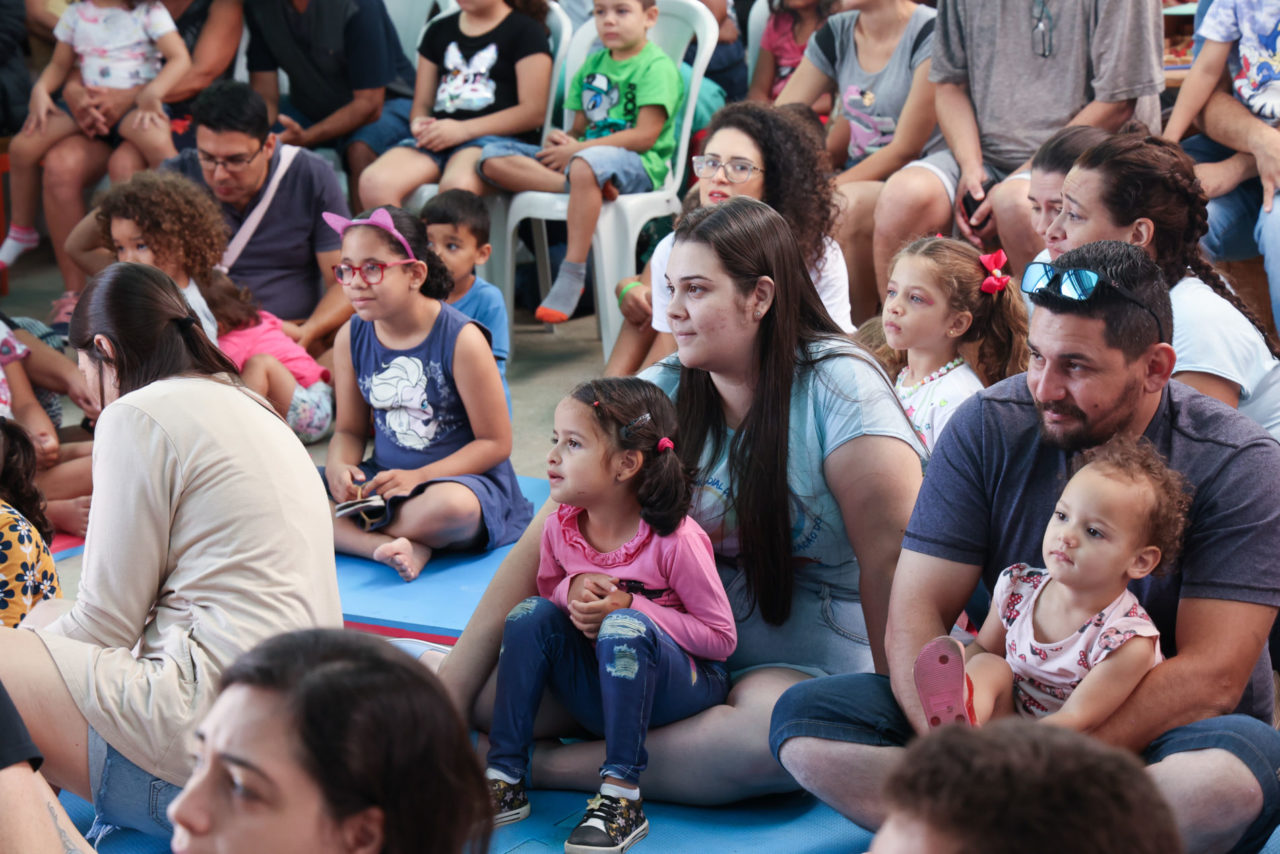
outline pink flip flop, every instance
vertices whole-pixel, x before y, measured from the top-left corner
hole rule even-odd
[[[953,723],[972,725],[974,720],[971,702],[967,696],[964,651],[960,642],[948,636],[941,636],[926,644],[917,657],[913,671],[914,682],[930,729]]]

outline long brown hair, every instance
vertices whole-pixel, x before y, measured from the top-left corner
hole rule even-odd
[[[739,564],[764,621],[778,626],[790,616],[794,576],[790,512],[779,512],[790,507],[788,474],[790,398],[796,376],[829,357],[856,355],[875,365],[874,358],[844,337],[827,313],[809,277],[803,257],[786,220],[766,203],[738,196],[724,203],[695,210],[681,221],[675,233],[676,242],[696,242],[710,247],[742,295],[749,294],[763,276],[775,280],[774,302],[759,323],[755,358],[756,390],[751,406],[729,443],[728,459],[731,475],[727,495],[739,521]],[[727,432],[720,398],[708,371],[681,367],[677,405],[681,458],[693,471],[701,471],[704,447],[711,446],[708,459],[715,460],[723,449]],[[824,341],[838,345],[816,352],[809,346]]]
[[[71,345],[100,367],[104,363],[114,366],[120,396],[162,379],[183,374],[213,375],[223,373],[238,379],[238,372],[231,360],[209,341],[199,321],[172,280],[156,268],[141,263],[114,263],[92,278],[82,293],[70,321],[69,338]],[[110,342],[114,355],[110,355],[95,340],[100,334]]]
[[[1074,166],[1096,172],[1103,178],[1102,202],[1114,224],[1127,224],[1145,216],[1155,225],[1152,243],[1156,264],[1160,267],[1170,290],[1185,276],[1188,270],[1244,315],[1263,337],[1271,353],[1280,359],[1280,344],[1245,303],[1229,288],[1201,252],[1200,240],[1208,231],[1207,197],[1195,174],[1193,161],[1177,144],[1160,138],[1138,134],[1115,135],[1084,152]]]
[[[949,238],[927,237],[917,239],[899,251],[890,262],[891,271],[902,257],[913,256],[926,259],[953,312],[970,312],[973,321],[956,343],[976,343],[978,347],[976,368],[985,384],[989,385],[1026,370],[1028,361],[1027,332],[1028,325],[1026,309],[1012,281],[994,293],[984,292],[981,288],[988,274],[980,259],[980,251],[968,243]],[[891,370],[900,370],[905,363],[905,352],[889,350]]]
[[[10,418],[0,417],[0,499],[6,502],[30,523],[47,545],[51,544],[54,530],[45,513],[46,503],[35,482],[37,459],[33,443],[24,429]]]

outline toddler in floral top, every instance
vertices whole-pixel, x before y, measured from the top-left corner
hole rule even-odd
[[[1158,630],[1128,585],[1175,564],[1191,500],[1183,477],[1170,469],[1148,441],[1119,436],[1082,454],[1081,466],[1065,487],[1049,521],[1043,541],[1044,569],[1017,564],[1001,572],[992,595],[992,606],[976,640],[964,650],[956,639],[944,635],[926,644],[915,662],[915,684],[931,727],[956,722],[980,724],[992,718],[1016,714],[1087,732],[1109,718],[1124,702],[1149,670],[1162,661]]]
[[[36,604],[45,599],[62,597],[56,566],[46,544],[54,533],[44,513],[44,502],[35,482],[37,456],[33,444],[21,426],[6,416],[0,418],[0,624],[6,627],[17,627]]]
[[[947,421],[966,398],[988,385],[1027,368],[1027,316],[1021,299],[1007,288],[1010,277],[1002,271],[1008,265],[1002,250],[983,256],[973,246],[950,238],[920,238],[903,249],[892,259],[882,318],[887,350],[880,354],[896,375],[895,388],[904,409],[927,449],[932,450]],[[961,354],[961,345],[969,345],[976,356],[976,371]]]

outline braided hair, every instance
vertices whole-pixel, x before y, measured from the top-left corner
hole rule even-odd
[[[1200,251],[1200,240],[1208,231],[1207,197],[1195,174],[1193,161],[1177,144],[1157,137],[1138,134],[1119,134],[1089,149],[1077,159],[1074,168],[1093,170],[1103,178],[1102,201],[1114,223],[1130,223],[1145,216],[1154,226],[1152,245],[1154,257],[1170,288],[1186,276],[1188,270],[1246,317],[1262,336],[1272,354],[1280,359],[1280,344],[1243,300],[1229,287]]]

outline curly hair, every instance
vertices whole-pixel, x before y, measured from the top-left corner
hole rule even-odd
[[[1151,443],[1144,438],[1135,439],[1122,435],[1117,435],[1105,443],[1085,451],[1077,460],[1076,473],[1090,465],[1106,476],[1124,479],[1136,485],[1145,485],[1150,491],[1144,544],[1155,545],[1161,551],[1161,560],[1153,575],[1167,574],[1176,562],[1180,552],[1191,503],[1191,486],[1182,474],[1170,468]]]
[[[728,104],[716,113],[708,126],[706,138],[709,142],[719,130],[732,128],[750,137],[762,153],[764,172],[764,188],[762,200],[782,216],[790,226],[803,257],[811,270],[819,271],[824,258],[824,240],[832,230],[837,214],[834,185],[826,167],[825,147],[820,135],[789,110],[757,102],[744,102]]]
[[[37,463],[36,453],[32,442],[24,429],[15,421],[0,416],[0,498],[6,502],[32,525],[47,544],[51,543],[55,531],[45,514],[46,503],[35,482]]]
[[[915,256],[928,261],[938,285],[945,295],[951,312],[970,312],[973,321],[956,343],[976,343],[978,348],[976,369],[985,383],[989,385],[1026,370],[1029,354],[1027,343],[1028,319],[1023,301],[1011,282],[993,294],[981,290],[988,273],[981,261],[980,250],[965,242],[943,237],[918,238],[896,254],[889,265],[891,272],[902,257]],[[891,376],[905,364],[905,352],[889,350],[876,353],[891,366]]]
[[[1194,163],[1178,144],[1145,134],[1125,134],[1114,136],[1082,153],[1073,167],[1097,172],[1103,179],[1102,202],[1113,222],[1124,225],[1145,217],[1153,223],[1152,252],[1170,290],[1186,276],[1188,270],[1239,311],[1259,331],[1272,355],[1280,359],[1280,343],[1248,306],[1223,280],[1202,254],[1199,241],[1208,231],[1207,197],[1194,171]]]
[[[101,199],[96,216],[105,246],[112,246],[111,223],[114,218],[133,221],[157,258],[182,269],[190,277],[198,282],[207,281],[214,266],[220,262],[228,240],[228,228],[216,204],[206,191],[184,176],[171,172],[143,171],[135,174],[127,181],[112,186]]]

